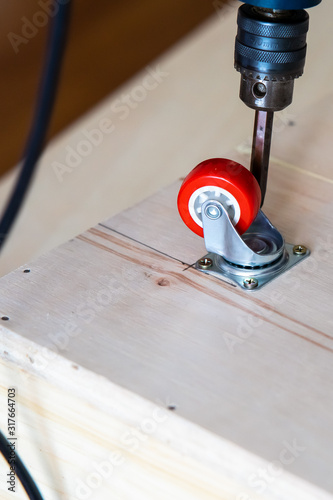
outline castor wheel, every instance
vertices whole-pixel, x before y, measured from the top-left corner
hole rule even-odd
[[[192,170],[185,179],[180,189],[178,197],[178,210],[185,224],[197,235],[204,237],[206,249],[209,253],[199,259],[195,265],[196,269],[234,283],[247,291],[258,290],[281,274],[285,272],[311,253],[305,247],[302,255],[296,254],[294,245],[285,243],[282,236],[260,209],[261,193],[258,183],[250,171],[238,163],[227,159],[216,158],[204,161]]]
[[[204,161],[198,165],[188,174],[183,183],[179,192],[178,199],[178,207],[179,213],[185,224],[196,234],[203,237],[202,206],[205,201],[210,200],[214,200],[220,202],[226,210],[232,223],[239,234],[243,234],[249,227],[256,217],[260,208],[261,196],[259,185],[251,172],[237,162],[231,160],[220,158],[215,158]]]

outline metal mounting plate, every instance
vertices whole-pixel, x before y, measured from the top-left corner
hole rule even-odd
[[[254,291],[258,290],[302,261],[310,255],[310,251],[307,249],[305,255],[298,255],[293,252],[296,245],[285,243],[285,249],[282,265],[280,261],[277,265],[268,266],[266,269],[247,269],[236,267],[228,263],[220,256],[210,252],[197,262],[194,267],[203,272],[237,285],[241,288],[247,291]],[[199,263],[203,260],[208,260],[210,265],[202,267]]]

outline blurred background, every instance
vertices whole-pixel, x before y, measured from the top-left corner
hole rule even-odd
[[[72,122],[122,83],[214,13],[229,1],[227,0],[99,0],[74,0],[70,33],[63,70],[61,83],[49,138]],[[52,0],[0,0],[1,11],[0,30],[0,58],[1,70],[0,89],[1,115],[6,117],[5,126],[0,135],[0,147],[1,153],[0,176],[9,170],[19,161],[28,132],[35,100],[48,30],[48,23],[34,34],[30,24],[37,12],[46,11]],[[43,24],[43,15],[36,21]],[[28,39],[21,35],[30,36],[28,43],[23,41]]]

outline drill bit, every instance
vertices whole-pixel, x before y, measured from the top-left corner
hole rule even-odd
[[[273,123],[274,113],[275,112],[262,110],[258,109],[255,114],[254,130],[252,148],[251,167],[250,169],[257,181],[260,187],[262,196],[261,202],[261,206],[263,205],[266,191],[268,172],[270,152]]]

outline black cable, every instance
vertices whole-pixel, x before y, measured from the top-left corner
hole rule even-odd
[[[23,157],[23,165],[17,181],[0,223],[0,250],[3,245],[22,205],[44,145],[46,135],[49,124],[56,95],[68,28],[69,15],[71,0],[62,0],[61,4],[56,0],[54,4],[58,7],[58,11],[54,17],[51,27],[45,60],[42,74],[40,82],[39,95],[30,132]]]
[[[12,453],[10,443],[0,430],[0,451],[3,455],[7,461],[10,466],[14,469],[16,474],[23,486],[30,500],[43,500],[43,499],[36,484],[20,458],[16,451],[14,454]]]
[[[61,5],[55,0],[58,10],[52,22],[43,70],[40,82],[39,95],[30,132],[23,157],[23,165],[17,181],[0,223],[0,250],[3,245],[22,205],[43,148],[55,100],[58,84],[68,28],[69,15],[71,0],[63,1]],[[43,500],[36,484],[17,453],[13,455],[10,443],[0,430],[0,451],[10,465],[14,468],[15,473],[21,482],[30,500]]]

